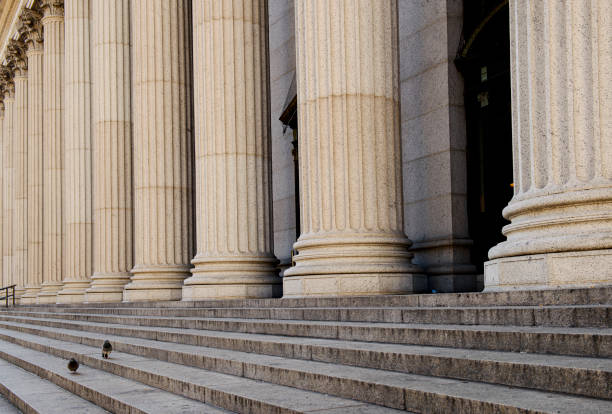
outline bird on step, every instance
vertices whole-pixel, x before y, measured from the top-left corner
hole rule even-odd
[[[106,359],[108,359],[110,354],[112,351],[112,347],[111,343],[107,340],[105,340],[104,344],[103,342],[102,353],[102,357]]]
[[[79,368],[79,364],[76,359],[72,358],[69,361],[67,366],[68,368],[73,374],[76,373],[77,369]]]

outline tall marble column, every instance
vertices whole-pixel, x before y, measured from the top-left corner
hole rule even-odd
[[[27,240],[28,246],[26,291],[21,300],[22,304],[35,303],[43,281],[43,192],[43,103],[42,99],[43,79],[43,49],[42,28],[38,13],[33,11],[26,11],[22,19],[28,28],[27,39],[28,79],[28,128],[27,147],[28,162],[27,191],[28,202],[27,213]]]
[[[14,219],[13,215],[14,199],[14,175],[13,146],[14,94],[14,85],[11,79],[7,79],[4,73],[4,107],[5,105],[3,128],[3,218],[3,231],[2,235],[3,241],[2,245],[3,251],[3,273],[6,285],[10,285],[15,284],[13,268],[13,227]],[[7,69],[4,67],[2,71],[6,73]]]
[[[397,0],[364,0],[350,5],[340,2],[296,0],[296,44],[299,117],[299,140],[301,235],[293,247],[299,252],[295,259],[296,265],[285,272],[283,280],[284,297],[319,295],[364,295],[405,293],[426,289],[427,280],[411,262],[410,243],[403,232],[402,187],[398,65]]]
[[[3,181],[4,169],[4,143],[3,139],[4,129],[4,93],[1,88],[1,83],[0,86],[0,283],[4,286],[8,286],[8,274],[4,273],[3,258],[3,245],[4,233],[3,228],[4,222],[3,215],[4,211],[3,207],[4,201]]]
[[[63,229],[63,179],[64,161],[63,157],[64,143],[64,98],[64,31],[63,2],[56,0],[44,0],[43,5],[43,16],[42,21],[44,33],[43,74],[43,117],[44,121],[43,138],[43,172],[44,176],[43,199],[43,280],[42,288],[37,299],[39,303],[56,303],[57,295],[62,286],[62,262],[64,238]]]
[[[612,2],[604,1],[510,0],[510,11],[514,185],[515,194],[503,213],[511,223],[502,229],[508,240],[489,250],[490,261],[485,264],[485,290],[500,290],[562,287],[582,287],[612,283],[612,70]]]
[[[57,303],[76,303],[85,301],[85,291],[90,285],[90,278],[92,274],[92,180],[91,157],[91,85],[90,62],[90,0],[65,0],[64,8],[65,14],[65,91],[66,95],[65,124],[65,152],[64,187],[65,234],[63,272],[63,287],[57,298]]]
[[[134,144],[133,148],[135,209],[135,264],[131,281],[124,289],[124,301],[169,300],[181,299],[183,280],[188,276],[193,249],[192,160],[193,155],[190,46],[191,42],[191,0],[131,0],[131,8],[134,61],[139,63],[132,68],[133,84]]]
[[[27,262],[27,174],[28,98],[27,61],[23,48],[25,45],[20,41],[11,40],[8,47],[9,57],[14,62],[15,68],[14,80],[15,86],[15,94],[13,136],[14,191],[13,218],[13,269],[14,279],[17,286],[15,293],[18,299],[25,293]]]
[[[268,13],[267,0],[240,2],[238,7],[212,0],[194,2],[194,66],[196,165],[197,254],[193,260],[193,276],[185,281],[182,300],[195,300],[203,298],[253,298],[279,296],[282,288],[273,251],[271,196],[271,166],[268,58]]]
[[[123,288],[130,278],[130,271],[133,266],[133,210],[132,165],[130,41],[130,0],[92,1],[92,62],[93,130],[93,184],[94,192],[93,203],[94,225],[93,231],[94,247],[93,273],[91,287],[87,290],[86,297],[87,302],[120,302],[123,298]]]

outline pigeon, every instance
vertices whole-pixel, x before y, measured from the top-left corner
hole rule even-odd
[[[106,359],[108,359],[110,354],[112,351],[112,347],[111,343],[107,340],[106,339],[102,347],[102,357]]]
[[[79,368],[79,364],[76,359],[72,358],[69,361],[67,366],[68,368],[73,374],[76,373],[77,369]]]

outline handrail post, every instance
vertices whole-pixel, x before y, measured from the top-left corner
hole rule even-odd
[[[13,308],[14,306],[15,308],[15,285],[13,285],[12,290]]]

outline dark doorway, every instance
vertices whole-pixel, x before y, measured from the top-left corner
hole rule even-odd
[[[502,216],[502,210],[509,202],[513,194],[511,115],[509,13],[508,0],[464,0],[464,13],[463,42],[456,64],[465,79],[465,102],[467,137],[468,211],[469,233],[474,242],[472,253],[472,259],[479,272],[483,273],[483,262],[488,260],[487,253],[489,249],[505,239],[500,231],[507,222]]]

